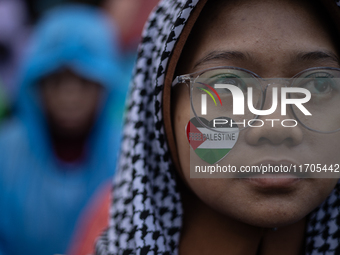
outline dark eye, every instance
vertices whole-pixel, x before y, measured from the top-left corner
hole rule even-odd
[[[314,79],[305,84],[305,88],[309,90],[312,94],[322,94],[329,93],[333,90],[332,89],[334,86],[331,80],[329,79],[321,79],[317,78],[319,79]]]
[[[303,83],[301,87],[308,89],[311,93],[312,94],[318,95],[327,94],[332,92],[336,85],[332,75],[328,73],[324,72],[319,72],[321,73],[314,73],[310,75],[307,76],[307,81]]]

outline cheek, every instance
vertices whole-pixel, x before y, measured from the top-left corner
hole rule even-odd
[[[96,89],[91,89],[93,90],[86,91],[82,97],[81,102],[84,106],[86,106],[93,111],[95,111],[98,107],[100,105],[101,97],[101,91]]]
[[[58,94],[56,90],[48,89],[46,89],[42,91],[41,96],[42,98],[41,103],[42,101],[42,106],[49,115],[54,115],[59,110],[61,103],[60,105],[60,100]]]
[[[89,91],[82,97],[80,105],[81,104],[82,104],[84,109],[83,109],[82,113],[85,119],[86,118],[92,121],[93,118],[97,115],[99,110],[101,110],[101,100],[105,100],[103,99],[103,95],[100,89],[94,89],[90,91]]]
[[[297,156],[300,160],[301,163],[306,164],[315,164],[315,165],[319,164],[323,167],[326,166],[328,167],[332,165],[340,164],[340,131],[332,134],[321,134],[314,132],[309,131],[305,131],[304,141],[302,145],[301,144],[302,149],[297,152]],[[334,177],[328,172],[321,172],[323,177]]]

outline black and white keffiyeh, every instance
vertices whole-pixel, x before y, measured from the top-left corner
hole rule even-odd
[[[162,112],[162,105],[163,87],[168,64],[176,43],[190,15],[200,0],[162,0],[151,15],[145,29],[134,74],[126,118],[120,158],[114,185],[114,200],[110,212],[110,218],[109,227],[97,241],[96,250],[96,255],[137,254],[145,255],[164,254],[178,254],[178,250],[183,211],[179,192],[176,186],[175,176],[172,169],[172,164],[165,133]],[[340,206],[339,182],[327,200],[309,215],[306,233],[306,255],[323,255],[340,254],[340,216],[339,212]],[[338,1],[332,2],[334,8],[338,8],[336,5]]]

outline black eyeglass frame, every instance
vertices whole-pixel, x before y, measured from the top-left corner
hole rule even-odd
[[[230,66],[218,66],[210,68],[201,70],[192,73],[176,76],[172,83],[172,87],[178,84],[186,84],[191,92],[193,88],[193,85],[198,78],[203,74],[209,71],[222,69],[226,69],[242,71],[249,74],[255,78],[264,81],[268,80],[262,77],[251,71],[243,68]],[[313,67],[301,71],[296,74],[290,78],[275,78],[273,79],[288,80],[286,81],[299,78],[303,74],[311,71],[318,70],[331,70],[339,72],[339,79],[340,77],[340,68],[330,67]],[[296,115],[294,109],[293,111],[292,105],[289,105],[295,119],[299,123],[308,130],[319,133],[326,134],[331,134],[340,131],[340,128],[333,131],[321,131],[313,129],[307,126],[302,122],[299,119]],[[215,130],[205,125],[200,119],[196,113],[193,104],[192,93],[190,93],[190,100],[191,108],[196,118],[200,124],[213,131],[223,133],[229,133],[227,132]],[[260,108],[262,111],[265,101],[267,89],[270,85],[269,83],[263,90],[261,86],[261,96],[260,100],[261,100]],[[253,119],[258,119],[260,115],[255,115]],[[242,130],[249,127],[249,125],[241,129]],[[291,86],[294,82],[289,82]]]

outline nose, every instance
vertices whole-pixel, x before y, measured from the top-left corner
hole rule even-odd
[[[77,102],[81,99],[82,92],[83,86],[82,88],[82,83],[79,79],[73,78],[67,78],[63,79],[59,87],[58,94],[59,98],[61,99],[63,103],[67,104],[67,105],[76,103]]]
[[[272,114],[260,116],[256,122],[245,130],[245,137],[246,141],[249,145],[256,146],[264,144],[278,145],[295,146],[301,143],[303,139],[304,134],[301,125],[295,120],[290,108],[287,107],[286,115],[282,116],[281,113],[281,88],[286,85],[280,81],[279,83],[277,82],[269,84],[266,87],[264,95],[265,102],[264,103],[263,109],[270,109],[273,105],[274,98],[273,97],[273,88],[277,88],[277,106],[276,110]]]

